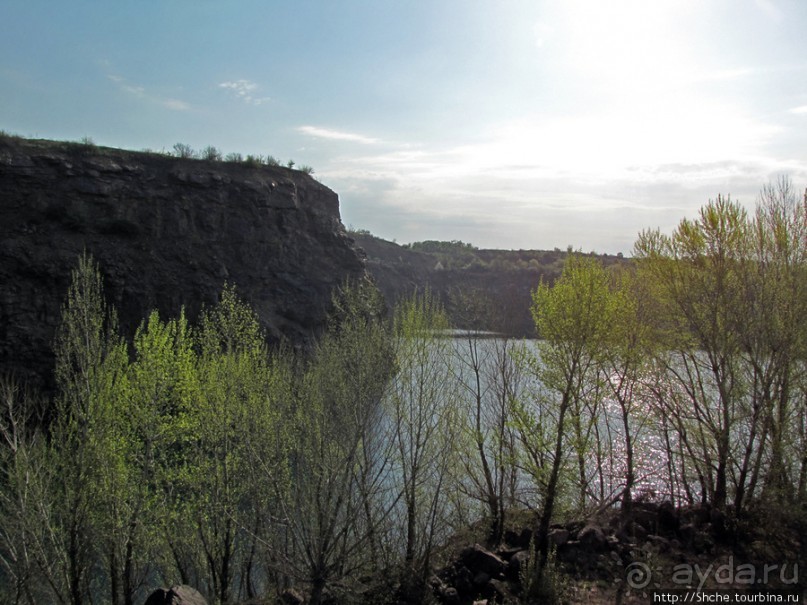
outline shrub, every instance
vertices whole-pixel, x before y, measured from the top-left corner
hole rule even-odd
[[[183,143],[177,143],[173,146],[174,154],[177,158],[187,159],[191,159],[196,157],[196,153],[191,146]]]
[[[314,172],[314,168],[309,165],[301,165],[299,168],[300,171],[308,175],[312,175]]]
[[[237,152],[231,152],[224,157],[224,161],[234,163],[240,163],[244,161],[242,154]]]
[[[201,153],[201,158],[210,161],[221,161],[222,157],[222,153],[214,146],[207,146]]]
[[[244,163],[252,167],[259,167],[263,165],[264,161],[263,156],[259,155],[247,155]]]
[[[279,161],[273,156],[269,154],[266,158],[266,164],[269,166],[274,167],[278,167],[281,165]]]

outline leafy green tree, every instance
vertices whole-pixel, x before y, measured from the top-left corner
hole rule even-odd
[[[532,367],[541,389],[540,406],[551,406],[555,418],[553,444],[544,461],[549,464],[543,496],[538,529],[538,547],[541,569],[545,566],[549,552],[548,533],[550,523],[556,507],[569,419],[583,409],[594,382],[598,381],[598,360],[606,341],[608,324],[608,276],[598,260],[573,253],[567,259],[562,276],[552,287],[542,283],[534,293],[532,311],[540,338]],[[522,442],[530,441],[529,426],[522,424],[520,428]]]
[[[254,312],[237,294],[233,287],[225,285],[219,304],[203,313],[197,335],[198,356],[196,362],[198,389],[193,406],[184,417],[187,432],[195,437],[195,442],[189,453],[184,484],[198,542],[197,546],[205,561],[205,577],[210,593],[222,603],[228,603],[233,595],[233,579],[236,572],[250,566],[251,536],[242,528],[255,527],[253,500],[252,433],[253,420],[264,421],[267,413],[265,406],[270,401],[266,396],[268,361],[265,340]]]
[[[177,530],[177,519],[185,519],[183,494],[176,488],[180,485],[195,436],[188,431],[188,419],[198,398],[198,384],[190,329],[183,312],[178,319],[162,321],[156,311],[137,329],[134,339],[134,358],[128,369],[128,435],[130,463],[134,470],[135,481],[131,488],[132,530],[139,531],[127,543],[127,548],[138,543],[142,556],[152,561],[164,575],[172,576],[168,569],[177,568],[181,582],[195,582],[196,578],[190,576],[187,551],[183,551],[181,536],[186,534]],[[133,584],[138,580],[130,575],[123,583]],[[131,574],[134,566],[126,567]]]
[[[692,408],[700,442],[701,475],[706,493],[715,506],[722,508],[727,504],[731,454],[732,427],[738,422],[738,410],[744,387],[738,364],[739,343],[736,330],[732,329],[738,309],[743,308],[739,276],[740,263],[747,257],[747,215],[741,206],[727,198],[720,197],[702,208],[698,220],[682,220],[671,237],[655,232],[642,232],[634,248],[642,276],[652,284],[660,306],[661,335],[668,353],[664,362],[668,377],[674,379],[688,396],[682,408],[671,410],[676,416],[688,416]]]
[[[740,271],[741,308],[737,310],[732,328],[738,335],[748,393],[741,411],[748,419],[748,437],[744,449],[738,453],[738,477],[736,481],[735,505],[741,509],[746,495],[753,496],[760,479],[760,452],[768,448],[769,461],[762,488],[767,500],[784,504],[793,502],[804,477],[804,459],[800,460],[801,470],[789,452],[797,450],[799,444],[794,440],[799,422],[798,386],[804,375],[804,366],[797,361],[804,358],[804,318],[807,313],[807,284],[804,267],[807,262],[807,203],[803,197],[800,201],[788,179],[780,179],[777,184],[763,188],[749,231],[749,251]]]
[[[445,493],[454,465],[454,436],[457,419],[456,383],[450,364],[453,344],[446,334],[449,327],[447,316],[441,305],[428,292],[415,295],[401,303],[395,310],[394,323],[397,371],[390,393],[390,411],[402,487],[404,561],[410,581],[416,583],[425,581],[435,540],[440,534],[440,529],[446,527],[447,498]]]
[[[608,316],[610,321],[601,359],[603,381],[609,397],[618,405],[620,422],[624,444],[625,482],[621,497],[621,509],[624,519],[630,519],[632,510],[633,490],[637,480],[636,469],[636,446],[640,431],[644,430],[648,419],[642,405],[649,399],[647,391],[652,387],[653,372],[651,363],[653,347],[651,320],[652,307],[646,303],[650,298],[633,268],[619,268],[611,272],[611,286]],[[610,457],[615,455],[612,450]]]
[[[125,345],[118,336],[115,313],[105,304],[100,273],[92,258],[85,254],[79,258],[62,312],[62,322],[58,330],[55,345],[58,392],[50,444],[50,465],[58,479],[54,484],[50,511],[45,521],[52,538],[52,562],[47,564],[47,580],[60,600],[79,605],[89,597],[91,581],[90,572],[96,560],[99,531],[108,519],[108,502],[118,496],[120,474],[125,473],[121,463],[117,426],[121,402],[121,385],[125,380],[127,357]],[[116,566],[110,558],[109,567]]]
[[[388,330],[379,317],[381,299],[371,283],[344,287],[334,298],[334,309],[329,329],[320,340],[300,376],[293,405],[287,412],[291,424],[290,461],[290,482],[286,489],[278,489],[278,497],[290,547],[278,551],[292,576],[311,585],[310,604],[322,603],[326,588],[338,583],[348,590],[351,580],[376,567],[394,496],[390,494],[388,441],[384,437],[383,395],[393,367],[392,350]]]

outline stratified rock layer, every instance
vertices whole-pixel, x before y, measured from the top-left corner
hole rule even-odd
[[[86,249],[100,264],[108,299],[118,310],[123,330],[129,336],[149,311],[157,308],[163,317],[177,315],[183,306],[192,319],[204,304],[214,304],[225,281],[235,285],[242,296],[255,308],[270,338],[299,342],[322,328],[333,287],[347,279],[364,275],[364,263],[353,249],[340,221],[338,195],[306,174],[284,168],[185,159],[76,144],[6,138],[0,139],[0,371],[12,370],[24,378],[48,384],[53,361],[51,349],[60,311],[78,256]]]

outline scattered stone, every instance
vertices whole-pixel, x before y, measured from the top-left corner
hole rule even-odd
[[[570,537],[570,533],[568,529],[562,528],[559,528],[550,530],[549,535],[549,539],[550,543],[556,546],[560,546],[564,545],[569,541]]]
[[[303,605],[304,599],[301,594],[292,588],[288,588],[283,591],[279,597],[282,605]]]
[[[658,519],[659,529],[664,532],[675,533],[679,528],[681,523],[680,518],[673,504],[668,499],[659,505],[658,512]]]
[[[474,544],[473,546],[465,549],[462,553],[460,557],[461,562],[469,569],[479,572],[487,573],[491,577],[495,577],[502,573],[506,566],[505,562],[495,554],[487,550],[478,544]]]
[[[169,589],[161,588],[154,591],[146,600],[144,605],[208,605],[204,597],[195,589],[186,585],[178,585]]]
[[[608,545],[605,535],[600,527],[593,525],[588,525],[579,532],[578,539],[583,546],[597,551],[606,549]]]
[[[508,562],[506,572],[506,576],[513,581],[519,581],[523,571],[526,570],[529,559],[529,552],[526,550],[521,550],[512,556]]]
[[[665,538],[661,536],[657,535],[651,535],[646,538],[651,544],[658,548],[659,552],[669,552],[670,548],[670,542]]]
[[[456,588],[452,587],[447,587],[442,591],[443,602],[447,605],[456,605],[460,603],[459,594]]]

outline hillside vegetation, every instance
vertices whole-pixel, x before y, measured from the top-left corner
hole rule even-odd
[[[429,289],[445,306],[453,325],[462,328],[490,331],[517,337],[535,337],[535,326],[530,314],[531,294],[541,282],[552,283],[562,274],[565,260],[572,250],[485,250],[460,241],[425,241],[402,245],[376,237],[365,230],[353,230],[348,233],[367,257],[367,268],[390,305],[413,294],[417,290]],[[606,267],[627,262],[620,256],[591,253],[584,256],[597,257]]]
[[[455,327],[439,298],[421,289],[386,311],[379,291],[364,277],[335,288],[325,329],[311,349],[269,345],[254,307],[233,285],[225,285],[214,304],[203,305],[197,320],[151,312],[143,317],[130,343],[121,333],[98,263],[84,252],[71,272],[53,345],[56,391],[48,399],[8,376],[0,382],[0,596],[1,602],[135,605],[158,585],[191,584],[215,604],[256,603],[367,605],[592,602],[592,589],[612,602],[646,602],[652,589],[682,588],[700,579],[680,575],[680,565],[734,565],[743,571],[726,580],[715,570],[708,586],[754,591],[805,589],[797,570],[807,546],[807,202],[784,181],[763,190],[755,213],[724,197],[711,202],[668,235],[652,229],[639,235],[631,262],[609,264],[596,255],[567,254],[560,275],[533,288],[529,309],[540,341],[478,337]],[[479,253],[453,243],[450,251],[406,250],[417,259]]]

